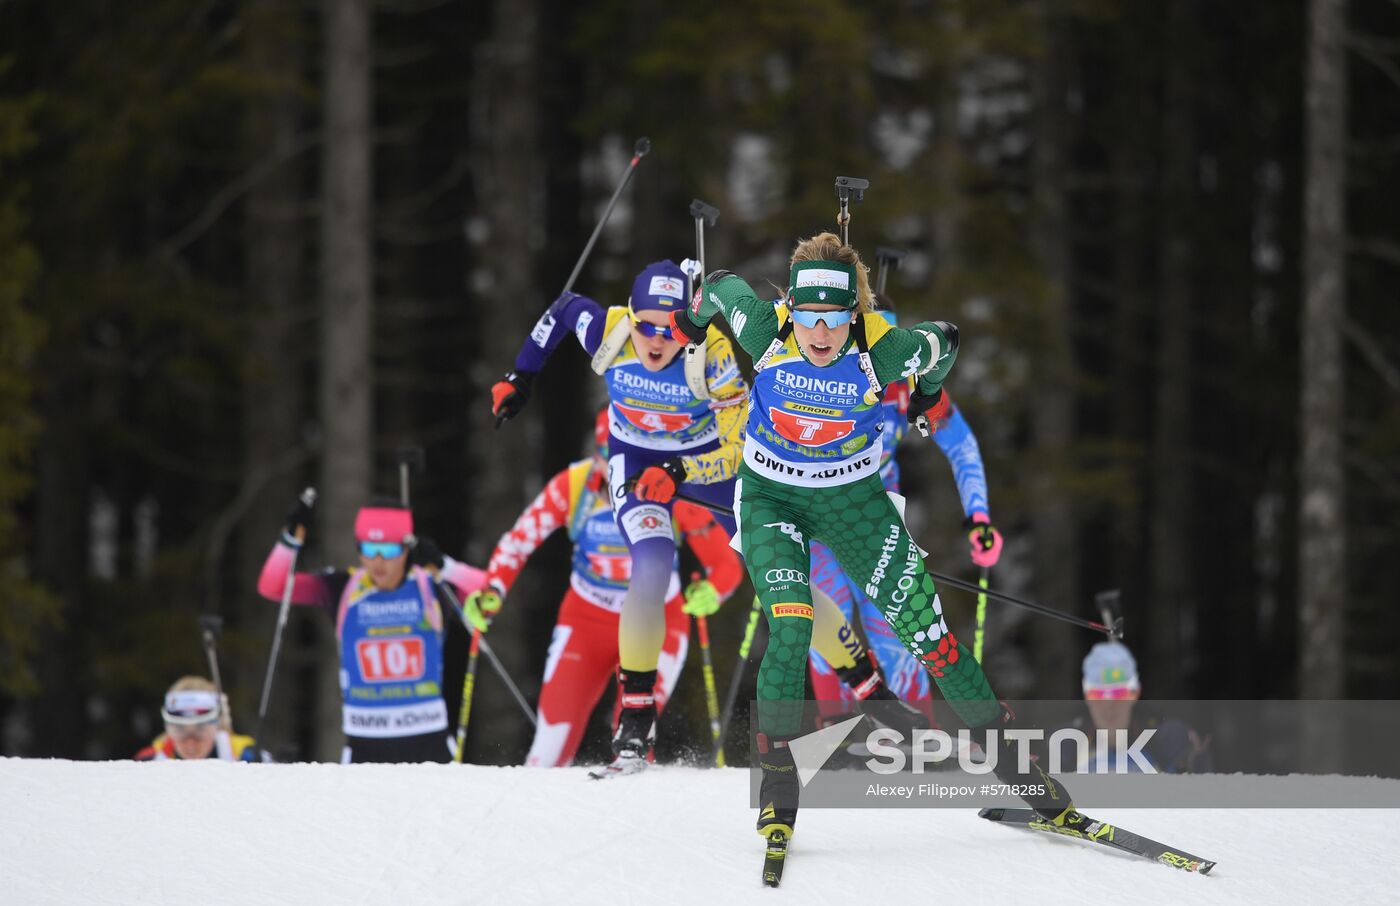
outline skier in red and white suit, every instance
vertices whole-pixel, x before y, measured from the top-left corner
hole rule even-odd
[[[487,571],[487,588],[464,601],[469,619],[479,613],[482,621],[494,615],[531,554],[556,530],[566,528],[574,545],[569,589],[563,600],[549,647],[538,711],[538,728],[525,764],[544,767],[568,765],[576,754],[590,715],[609,682],[615,682],[619,662],[618,619],[631,572],[631,560],[609,503],[606,461],[607,423],[605,414],[598,419],[597,452],[591,459],[578,461],[556,474],[495,547]],[[738,587],[744,573],[739,559],[729,545],[729,537],[706,508],[678,501],[672,514],[679,542],[688,545],[706,574],[681,589],[680,577],[674,568],[667,595],[665,640],[660,657],[654,694],[659,712],[675,687],[688,650],[689,615],[708,616]]]

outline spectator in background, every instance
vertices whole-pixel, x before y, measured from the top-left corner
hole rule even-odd
[[[136,760],[198,760],[214,758],[227,761],[254,761],[254,749],[252,737],[233,733],[227,702],[210,680],[198,676],[185,676],[178,680],[166,693],[161,711],[166,731],[135,756]]]

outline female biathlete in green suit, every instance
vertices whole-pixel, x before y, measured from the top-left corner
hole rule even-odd
[[[742,551],[772,634],[758,676],[759,723],[757,745],[764,774],[760,797],[759,834],[790,836],[796,813],[798,786],[787,741],[799,733],[806,661],[814,621],[810,585],[792,579],[809,573],[811,540],[826,543],[847,573],[878,607],[905,646],[924,664],[950,705],[972,729],[1002,726],[1010,715],[993,693],[977,661],[948,628],[921,554],[880,477],[884,386],[917,376],[908,418],[937,420],[947,404],[941,387],[957,354],[957,329],[946,322],[924,322],[911,329],[896,328],[874,312],[866,268],[855,251],[829,232],[799,242],[792,256],[789,288],[782,306],[760,298],[742,278],[721,270],[711,273],[687,310],[673,314],[673,328],[686,338],[702,339],[713,318],[722,314],[739,344],[754,358],[755,372],[735,500]],[[1034,766],[1019,774],[1015,748],[1000,740],[996,773],[1007,784],[1042,784],[1046,794],[1026,800],[1046,817],[1061,823],[1076,820],[1065,789]]]

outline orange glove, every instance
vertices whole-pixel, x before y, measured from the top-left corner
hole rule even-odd
[[[508,374],[500,381],[494,384],[491,389],[492,399],[492,414],[496,416],[496,426],[498,429],[504,421],[514,417],[523,409],[528,401],[533,380],[535,374],[528,372],[513,372]]]
[[[651,466],[644,470],[636,481],[634,492],[638,499],[665,504],[672,500],[679,485],[685,481],[685,467],[680,457],[674,457],[659,464]]]

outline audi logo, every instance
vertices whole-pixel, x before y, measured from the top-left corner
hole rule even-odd
[[[772,583],[778,583],[785,582],[792,583],[807,584],[808,580],[807,575],[798,570],[792,569],[770,569],[765,576],[765,581]]]

